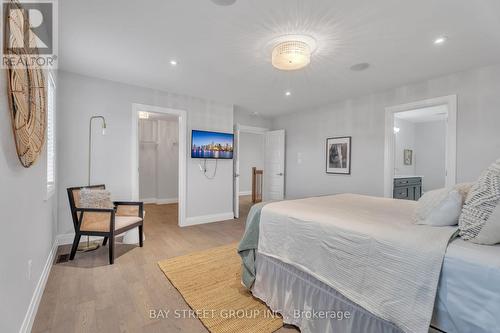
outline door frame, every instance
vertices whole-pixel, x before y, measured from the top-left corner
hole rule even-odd
[[[267,128],[251,126],[242,125],[238,123],[234,127],[235,147],[234,147],[233,186],[233,206],[234,216],[236,219],[239,218],[239,165],[240,157],[239,153],[240,139],[240,133],[249,133],[261,135],[265,135],[265,133],[270,130]],[[264,154],[264,160],[265,158],[265,152]]]
[[[139,111],[168,114],[173,115],[178,117],[179,131],[179,162],[178,203],[178,226],[186,226],[187,186],[186,178],[187,172],[187,112],[183,110],[162,107],[144,104],[132,103],[132,112],[131,119],[132,123],[131,140],[131,146],[132,150],[131,159],[131,171],[132,196],[133,200],[139,200],[139,133],[138,129],[139,125]]]
[[[446,172],[445,187],[456,185],[456,151],[457,115],[457,95],[449,95],[440,97],[387,107],[385,110],[385,131],[384,172],[384,196],[390,198],[393,196],[394,170],[394,158],[395,150],[394,145],[395,141],[394,124],[394,115],[397,113],[440,105],[447,105],[448,109],[448,113],[446,137]]]

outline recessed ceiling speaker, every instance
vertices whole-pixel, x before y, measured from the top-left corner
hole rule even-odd
[[[217,5],[222,6],[228,6],[232,5],[237,1],[235,0],[210,0]]]
[[[350,67],[351,70],[354,71],[362,71],[367,69],[371,66],[370,65],[369,63],[359,63]]]

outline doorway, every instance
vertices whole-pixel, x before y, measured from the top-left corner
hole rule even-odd
[[[418,200],[424,192],[454,185],[456,181],[456,96],[453,95],[386,108],[385,173],[384,195],[390,197],[413,200]]]
[[[239,218],[240,214],[240,208],[245,215],[253,203],[250,198],[251,198],[252,168],[262,166],[263,175],[259,176],[263,178],[262,185],[257,187],[262,190],[261,197],[263,201],[276,200],[283,200],[285,193],[285,130],[270,131],[265,128],[245,126],[236,123],[234,133],[235,140],[234,144],[235,148],[234,161],[234,192],[233,205],[235,218]]]
[[[252,180],[253,174],[252,167],[262,171],[264,167],[265,149],[265,133],[269,130],[265,128],[245,126],[238,124],[235,127],[235,134],[234,177],[234,197],[233,202],[235,218],[239,218],[240,214],[246,216],[252,203]]]
[[[186,219],[186,160],[187,148],[186,144],[187,126],[187,116],[186,111],[141,104],[132,104],[132,195],[134,200],[142,200],[146,203],[177,205],[178,226],[184,226]]]
[[[179,130],[178,117],[168,114],[139,111],[139,200],[147,204],[152,204],[161,205],[178,203],[179,155]]]

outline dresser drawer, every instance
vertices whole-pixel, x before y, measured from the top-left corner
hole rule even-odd
[[[396,199],[410,199],[410,189],[413,189],[409,187],[402,187],[400,188],[395,188],[393,197]]]
[[[417,185],[421,185],[422,181],[423,180],[419,177],[414,177],[416,178],[399,178],[394,180],[394,185],[395,187],[404,186]]]

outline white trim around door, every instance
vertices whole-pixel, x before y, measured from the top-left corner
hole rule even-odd
[[[423,100],[394,106],[386,108],[385,117],[385,140],[384,163],[384,197],[393,197],[394,161],[394,143],[395,139],[394,134],[394,118],[396,113],[441,105],[447,105],[448,111],[446,142],[446,175],[445,186],[448,187],[456,184],[456,154],[457,146],[456,142],[457,124],[457,95],[446,96]]]
[[[138,129],[138,111],[157,113],[170,114],[178,117],[179,123],[179,178],[178,203],[179,215],[178,226],[186,226],[186,212],[187,184],[186,180],[187,168],[187,113],[185,110],[181,110],[143,104],[133,103],[132,106],[132,125],[131,140],[132,154],[131,158],[132,178],[132,192],[133,200],[139,200],[139,152],[138,148],[139,144]]]

